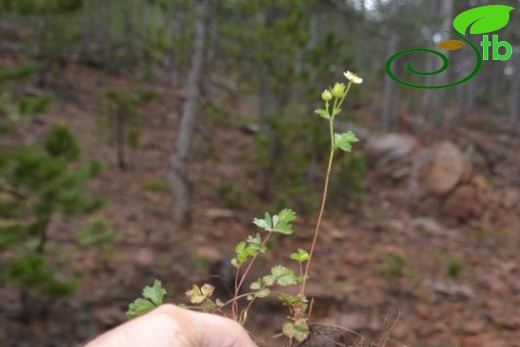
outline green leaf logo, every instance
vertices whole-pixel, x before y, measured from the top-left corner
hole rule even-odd
[[[501,5],[488,5],[474,8],[463,12],[456,17],[453,22],[453,25],[456,30],[464,36],[469,26],[470,28],[470,34],[486,34],[501,29],[506,26],[510,19],[509,14],[514,8],[509,6]]]

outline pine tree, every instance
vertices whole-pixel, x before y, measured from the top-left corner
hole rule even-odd
[[[32,145],[9,142],[9,138],[20,133],[17,128],[30,121],[31,117],[42,113],[48,108],[51,99],[48,94],[33,98],[13,96],[1,93],[0,100],[4,100],[0,105],[0,127],[4,134],[0,143],[0,250],[3,254],[0,258],[0,281],[19,288],[24,320],[28,320],[31,313],[31,298],[49,299],[62,297],[71,294],[75,288],[74,282],[57,275],[58,270],[51,266],[46,253],[50,241],[49,227],[53,218],[58,215],[65,217],[80,214],[91,213],[101,206],[101,201],[90,197],[85,187],[86,183],[100,170],[100,165],[96,162],[80,167],[73,165],[80,155],[80,148],[74,136],[65,125],[55,124],[42,141]],[[11,83],[15,79],[29,76],[24,66],[0,71],[2,83]]]

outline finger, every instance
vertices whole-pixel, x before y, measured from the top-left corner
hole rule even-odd
[[[246,331],[241,325],[234,321],[217,315],[197,312],[189,311],[192,318],[193,326],[195,334],[195,338],[199,343],[197,347],[256,347],[256,346]]]

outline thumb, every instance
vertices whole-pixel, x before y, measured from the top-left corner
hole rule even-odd
[[[255,343],[254,343],[247,332],[240,324],[233,320],[212,314],[189,311],[196,341],[198,342],[198,347],[257,347]]]

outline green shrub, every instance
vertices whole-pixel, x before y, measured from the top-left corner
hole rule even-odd
[[[393,253],[386,256],[383,261],[380,265],[376,266],[376,273],[390,282],[394,283],[400,278],[406,275],[407,271],[408,263],[408,257],[403,253]]]
[[[466,264],[461,260],[454,255],[450,253],[444,257],[444,263],[447,275],[450,280],[457,280],[466,267]]]

